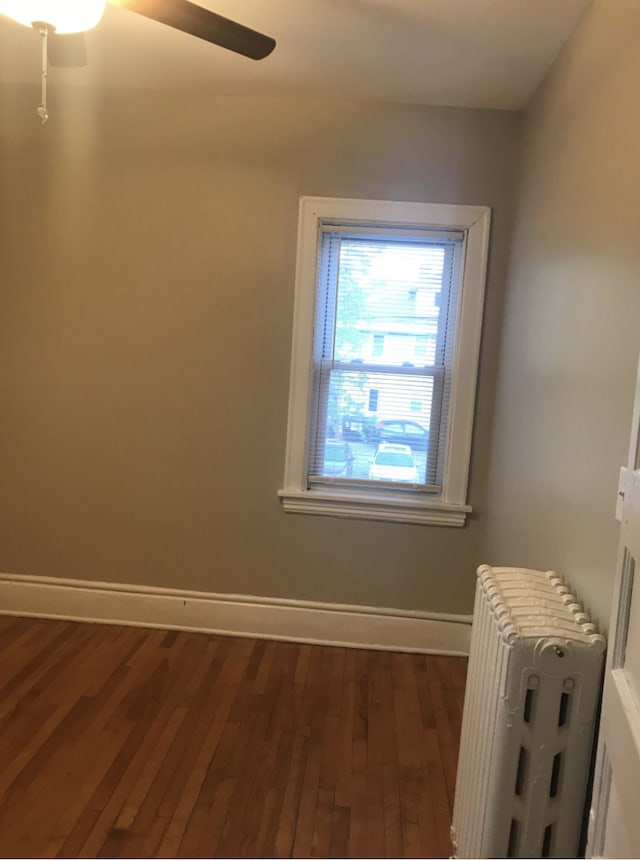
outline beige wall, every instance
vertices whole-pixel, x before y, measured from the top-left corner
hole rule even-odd
[[[481,558],[482,523],[474,520],[464,531],[283,514],[276,493],[282,482],[287,406],[298,198],[301,194],[402,199],[491,205],[494,219],[471,494],[472,504],[484,498],[519,127],[518,114],[335,102],[220,98],[140,93],[95,93],[51,88],[51,122],[42,129],[35,116],[36,87],[4,90],[1,108],[2,135],[0,345],[0,567],[2,571],[227,592],[457,612],[471,609],[475,567]]]
[[[602,624],[608,617],[617,535],[614,513],[618,468],[626,459],[640,326],[640,10],[636,0],[596,0],[526,114],[523,164],[508,286],[486,516],[483,520],[485,554],[494,563],[553,567],[561,569]]]

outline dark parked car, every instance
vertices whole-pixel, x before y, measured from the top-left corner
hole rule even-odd
[[[428,430],[418,423],[413,421],[403,420],[383,420],[378,423],[377,432],[377,439],[379,443],[386,442],[409,445],[413,449],[427,450],[429,435]]]
[[[352,476],[354,456],[349,443],[343,440],[326,439],[325,443],[323,475],[330,476]]]

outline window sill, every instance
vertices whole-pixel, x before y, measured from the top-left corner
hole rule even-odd
[[[278,494],[282,501],[284,511],[290,513],[300,513],[356,519],[426,525],[457,527],[463,527],[471,510],[471,506],[447,503],[438,498],[420,499],[402,497],[397,494],[390,494],[369,492],[365,494],[355,492],[318,490],[279,490]]]

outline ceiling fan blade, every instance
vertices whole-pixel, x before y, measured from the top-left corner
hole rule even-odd
[[[244,26],[186,0],[111,0],[112,4],[129,10],[255,60],[264,58],[275,48],[275,39]]]
[[[50,32],[48,36],[47,45],[47,51],[49,63],[53,66],[70,67],[83,66],[87,64],[86,45],[83,32],[64,34],[58,34],[54,32]]]

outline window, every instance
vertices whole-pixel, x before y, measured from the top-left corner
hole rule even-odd
[[[384,352],[384,334],[373,334],[373,346],[372,355],[375,357],[382,357]]]
[[[490,214],[486,207],[314,198],[302,198],[300,207],[298,253],[285,482],[280,494],[285,511],[442,525],[463,525],[470,510],[466,497]],[[328,466],[337,439],[348,445],[349,470],[338,471]],[[342,435],[357,422],[359,434]]]

